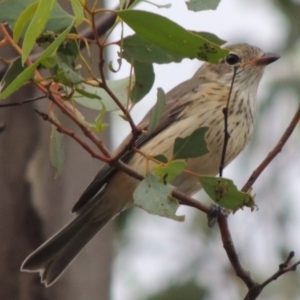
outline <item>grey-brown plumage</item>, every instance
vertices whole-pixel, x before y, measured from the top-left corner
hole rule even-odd
[[[205,63],[195,74],[192,78],[182,83],[170,91],[167,95],[167,102],[163,116],[157,128],[150,134],[143,134],[136,140],[136,147],[149,155],[163,154],[170,159],[171,155],[174,142],[177,137],[185,137],[189,135],[199,127],[209,126],[206,136],[209,152],[201,157],[187,160],[187,169],[195,173],[209,175],[217,175],[220,163],[224,134],[224,117],[222,110],[226,105],[233,74],[233,70],[237,66],[237,71],[230,101],[228,123],[228,129],[230,136],[228,143],[225,161],[225,166],[241,152],[251,138],[256,112],[256,106],[257,88],[263,73],[263,68],[268,64],[278,59],[278,56],[265,54],[258,48],[245,44],[239,44],[228,47],[230,54],[216,65]],[[47,286],[53,284],[69,264],[90,239],[111,219],[121,211],[129,207],[133,204],[132,194],[138,184],[137,180],[124,173],[106,165],[97,175],[73,208],[73,212],[77,214],[75,218],[60,231],[43,244],[27,258],[22,265],[21,270],[31,272],[40,272],[43,283]],[[196,178],[183,173],[171,183],[181,190],[190,195],[201,189],[200,182]],[[140,154],[128,151],[122,159],[138,172],[145,175],[146,169],[145,158]],[[149,120],[149,113],[139,125],[146,130]],[[155,165],[151,162],[150,169]],[[124,142],[128,142],[129,136]]]

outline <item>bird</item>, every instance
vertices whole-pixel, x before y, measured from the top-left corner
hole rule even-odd
[[[166,105],[160,121],[154,130],[147,132],[147,127],[151,121],[149,112],[138,125],[142,132],[136,139],[134,146],[144,153],[151,156],[162,154],[171,160],[174,142],[177,137],[185,138],[201,127],[208,127],[205,137],[209,152],[201,157],[185,159],[186,169],[197,174],[215,176],[219,173],[219,169],[224,141],[224,110],[230,93],[227,130],[230,136],[225,157],[225,166],[229,164],[245,147],[250,140],[253,132],[257,107],[257,90],[262,77],[264,68],[278,59],[278,55],[265,53],[259,48],[244,43],[227,46],[228,54],[216,64],[205,62],[190,79],[181,83],[166,94]],[[76,214],[75,218],[43,244],[25,259],[21,267],[21,271],[40,273],[42,283],[47,287],[52,285],[60,276],[86,244],[90,241],[101,228],[122,211],[133,205],[133,193],[140,182],[114,166],[105,165],[98,173],[83,193],[71,211]],[[201,189],[200,181],[195,177],[183,172],[170,183],[185,194],[192,195]],[[124,155],[121,160],[134,170],[145,176],[151,169],[147,171],[145,157],[131,148]],[[128,144],[131,138],[129,134],[120,147]]]

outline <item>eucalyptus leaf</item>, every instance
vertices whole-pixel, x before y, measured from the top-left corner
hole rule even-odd
[[[0,22],[4,23],[8,23],[9,27],[13,29],[18,18],[20,17],[21,13],[38,0],[7,0],[0,2]],[[56,33],[60,33],[68,27],[73,21],[73,16],[67,13],[60,7],[58,3],[56,3],[53,9],[46,25],[45,29]]]
[[[40,0],[37,8],[30,22],[25,34],[22,49],[22,63],[24,64],[25,61],[29,55],[33,48],[36,43],[36,39],[41,33],[44,29],[46,24],[47,24],[49,18],[52,10],[56,2],[56,0]]]
[[[199,180],[203,188],[210,198],[219,205],[227,209],[235,211],[245,206],[249,207],[253,210],[256,206],[254,201],[254,197],[248,193],[240,192],[235,185],[232,180],[224,178],[217,177],[203,176],[199,176]]]
[[[117,11],[118,16],[140,36],[150,42],[162,48],[184,57],[192,59],[195,58],[213,63],[216,63],[228,53],[228,50],[222,49],[216,44],[212,43],[205,39],[193,33],[186,30],[174,22],[162,16],[149,12],[137,10],[123,10],[118,12]]]
[[[164,89],[158,88],[157,91],[157,99],[156,103],[152,109],[151,112],[150,121],[149,125],[147,129],[147,132],[150,133],[154,130],[159,123],[163,114],[165,106],[166,98],[166,96],[163,90]]]
[[[130,98],[133,103],[136,103],[140,101],[144,96],[148,94],[151,89],[153,85],[155,76],[152,64],[145,63],[138,61],[134,61],[133,64],[134,71],[135,77],[135,81],[130,94]]]
[[[181,137],[176,138],[175,141],[173,149],[173,155],[174,159],[185,159],[198,157],[204,155],[209,152],[205,138],[205,135],[208,129],[208,127],[202,127],[197,129],[192,133],[192,134],[184,138],[179,138]]]
[[[6,98],[21,87],[23,84],[33,77],[34,72],[37,68],[41,61],[42,61],[51,56],[56,51],[59,46],[66,38],[73,25],[72,23],[65,31],[61,33],[49,47],[45,50],[42,53],[39,57],[33,64],[26,68],[20,73],[17,76],[9,85],[8,84],[4,90],[2,87],[1,92],[0,99],[2,100]],[[2,83],[1,86],[3,86]]]
[[[73,12],[74,12],[75,18],[75,24],[76,26],[80,25],[83,21],[84,20],[84,16],[83,1],[81,0],[70,0]]]
[[[174,62],[181,62],[186,56],[178,54],[171,49],[166,50],[166,49],[159,46],[152,42],[147,40],[136,34],[124,38],[119,44],[122,46],[122,51],[120,54],[121,57],[125,59],[130,63],[134,60],[136,60],[147,63],[153,63],[162,64]],[[221,46],[226,42],[215,35],[211,33],[207,32],[200,32],[190,31],[190,32],[215,44]]]
[[[176,212],[179,206],[179,204],[177,200],[171,197],[172,191],[176,188],[169,184],[161,183],[159,177],[149,173],[144,180],[140,182],[133,194],[134,202],[135,205],[145,210],[149,213],[169,218],[178,221],[184,221],[184,216],[177,216]]]
[[[176,160],[175,161],[171,161],[164,165],[159,165],[155,166],[154,171],[156,175],[160,177],[161,182],[167,183],[165,182],[170,182],[183,172],[186,166],[186,164],[184,161]]]

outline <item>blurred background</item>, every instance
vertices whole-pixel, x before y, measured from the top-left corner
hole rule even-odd
[[[62,176],[55,180],[55,172],[49,163],[49,145],[50,125],[39,119],[32,109],[47,110],[48,102],[0,110],[0,122],[5,123],[6,129],[0,136],[0,222],[0,299],[42,300],[47,299],[81,300],[85,299],[118,300],[225,300],[242,299],[246,292],[245,286],[235,275],[223,249],[218,228],[208,228],[204,214],[191,208],[180,207],[178,214],[187,216],[185,222],[181,223],[148,214],[140,209],[134,208],[123,213],[106,227],[82,252],[56,284],[48,289],[41,285],[37,274],[19,273],[19,267],[26,256],[73,217],[68,212],[100,167],[100,163],[94,160],[74,142],[66,138],[66,160]],[[137,8],[164,15],[187,29],[214,33],[230,44],[244,42],[260,47],[266,52],[273,52],[281,55],[281,59],[267,68],[259,89],[257,122],[253,139],[247,148],[224,172],[224,176],[230,178],[241,188],[254,170],[273,148],[286,128],[299,105],[300,93],[300,0],[247,1],[233,0],[222,0],[216,11],[194,12],[188,11],[184,0],[157,0],[157,4],[172,4],[171,9],[159,8],[149,3],[141,3]],[[229,217],[229,225],[237,251],[244,266],[258,282],[262,282],[275,272],[291,250],[296,251],[296,259],[300,259],[299,219],[300,203],[299,191],[300,183],[300,132],[298,127],[284,148],[253,186],[253,190],[259,210],[252,212],[247,208]],[[179,83],[191,77],[201,64],[198,60],[185,60],[179,64],[155,65],[155,84],[150,94],[134,108],[133,115],[138,122],[155,102],[157,88],[161,87],[166,92]],[[300,299],[300,270],[285,275],[268,286],[263,292],[259,299]],[[112,147],[116,147],[127,134],[126,127],[115,113],[110,134]],[[124,63],[120,72],[108,75],[113,79],[129,76],[129,66]],[[107,59],[116,63],[118,47],[112,47]],[[206,195],[201,192],[194,197],[204,202],[211,203]],[[120,1],[106,1],[107,8],[114,8]],[[17,102],[24,99],[24,94],[20,93],[12,100]],[[111,41],[119,39],[118,31],[111,37]],[[125,35],[132,33],[125,27]],[[33,91],[27,90],[27,99]]]

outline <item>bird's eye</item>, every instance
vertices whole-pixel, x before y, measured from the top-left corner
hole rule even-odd
[[[240,63],[240,59],[239,56],[238,56],[235,54],[231,53],[226,57],[225,62],[229,65],[234,65],[238,63],[239,61]]]

